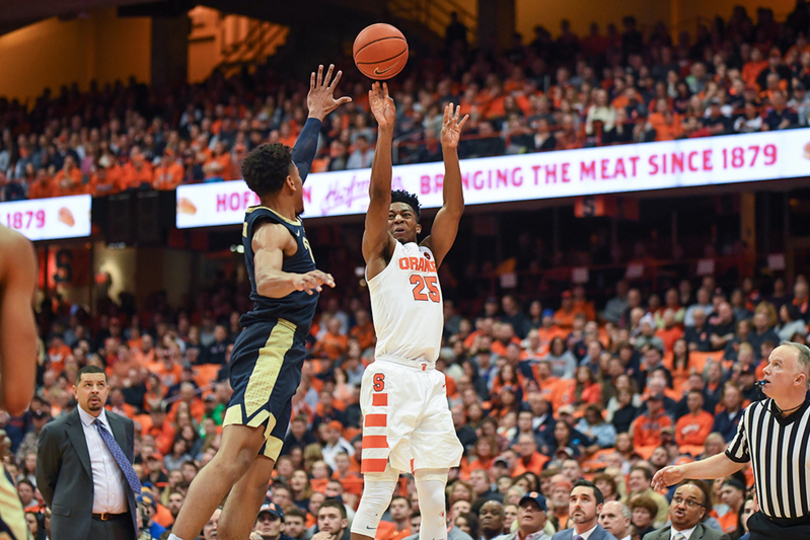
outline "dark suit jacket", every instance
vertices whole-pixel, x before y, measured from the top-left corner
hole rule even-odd
[[[589,538],[589,540],[617,540],[611,533],[604,529],[600,524],[596,528]],[[552,540],[572,540],[574,535],[574,529],[570,528],[556,533],[552,538]]]
[[[689,540],[730,540],[728,534],[707,527],[703,524],[699,523]],[[650,533],[649,533],[643,537],[643,540],[670,540],[671,536],[671,526],[667,526]]]
[[[94,485],[88,448],[77,408],[69,414],[60,417],[43,427],[39,440],[36,475],[38,488],[52,513],[51,524],[51,539],[56,540],[88,540],[91,523]],[[106,410],[106,417],[116,441],[132,463],[134,454],[134,422],[127,418]],[[135,494],[125,485],[129,510],[133,523],[133,530],[137,532]]]

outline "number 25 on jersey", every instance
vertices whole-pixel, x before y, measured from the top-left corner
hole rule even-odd
[[[436,303],[440,302],[440,293],[436,276],[425,276],[414,274],[410,278],[410,282],[413,286],[413,294],[414,300],[421,301],[430,301]],[[427,289],[427,293],[424,293],[425,289]]]

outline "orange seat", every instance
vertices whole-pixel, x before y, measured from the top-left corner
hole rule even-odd
[[[691,351],[689,354],[689,360],[690,368],[693,367],[700,373],[702,373],[708,360],[717,361],[722,360],[723,356],[723,351],[702,352],[698,351]]]
[[[194,366],[195,375],[194,376],[194,382],[201,388],[207,386],[215,381],[222,366],[218,364],[203,364]]]

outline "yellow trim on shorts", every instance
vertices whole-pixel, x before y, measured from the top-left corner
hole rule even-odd
[[[275,461],[277,460],[279,456],[283,446],[283,441],[275,437],[269,436],[266,441],[264,450],[263,455]]]
[[[260,425],[269,416],[269,411],[265,412],[268,416],[264,416],[260,422],[254,424],[252,417],[266,405],[274,389],[286,355],[293,343],[295,332],[295,325],[280,318],[273,328],[264,346],[259,350],[257,359],[246,388],[244,397],[245,411],[249,425]]]

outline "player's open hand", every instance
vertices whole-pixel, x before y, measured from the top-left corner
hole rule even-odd
[[[679,483],[685,478],[685,474],[681,466],[667,466],[657,472],[654,476],[651,483],[652,488],[656,491],[660,491],[664,490],[669,486]]]
[[[371,110],[374,115],[376,120],[381,128],[393,128],[395,121],[396,110],[394,102],[389,93],[387,83],[383,83],[375,82],[369,92],[369,102]]]
[[[319,270],[312,270],[314,271],[299,275],[294,284],[296,289],[296,290],[305,292],[310,295],[314,294],[314,292],[321,292],[324,285],[333,288],[335,287],[335,282],[332,275]]]
[[[318,67],[317,75],[314,71],[311,75],[309,92],[307,96],[307,106],[309,110],[309,117],[317,118],[322,121],[327,115],[343,104],[352,101],[351,97],[345,96],[335,99],[334,94],[336,87],[342,76],[342,71],[338,71],[333,80],[332,77],[335,66],[330,63],[325,78],[323,74],[323,64]]]
[[[460,111],[460,107],[456,106],[452,103],[448,103],[444,109],[443,122],[441,136],[441,142],[444,147],[457,148],[460,140],[460,136],[463,126],[469,118],[469,115],[465,115],[459,122]]]

